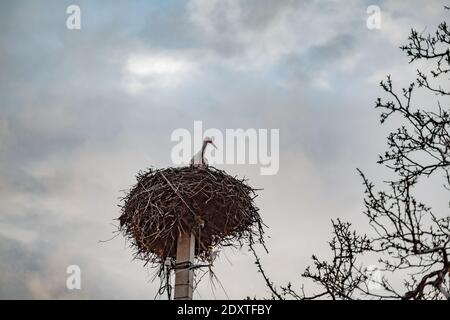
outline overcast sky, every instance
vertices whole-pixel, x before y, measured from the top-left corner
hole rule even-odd
[[[280,129],[280,167],[277,175],[261,176],[258,165],[219,165],[231,174],[248,177],[251,186],[263,188],[256,202],[267,225],[269,255],[263,255],[263,262],[271,278],[278,283],[292,281],[299,287],[303,280],[299,278],[313,253],[325,255],[331,228],[330,220],[339,217],[362,225],[363,190],[355,168],[361,168],[375,181],[382,180],[385,172],[376,165],[377,155],[384,150],[387,127],[380,127],[373,101],[383,93],[377,83],[390,73],[398,86],[407,85],[414,75],[415,69],[398,47],[405,42],[411,27],[429,32],[445,17],[444,1],[265,1],[200,0],[182,1],[68,1],[0,0],[0,298],[56,299],[61,298],[122,298],[153,299],[158,283],[151,283],[152,271],[132,259],[132,252],[121,236],[105,243],[98,242],[110,238],[115,228],[121,191],[133,184],[135,172],[150,166],[161,167],[173,166],[170,155],[175,144],[169,138],[177,127],[193,130],[194,120],[202,120],[204,128],[233,129],[239,128]],[[268,293],[250,255],[244,250],[224,252],[214,268],[230,298],[265,297]],[[82,290],[66,289],[66,267],[77,264],[82,270]],[[81,7],[81,30],[68,30],[66,9],[71,3]],[[381,30],[369,30],[366,25],[368,5],[377,4],[381,10]],[[220,287],[213,291],[205,279],[195,298],[227,297]]]

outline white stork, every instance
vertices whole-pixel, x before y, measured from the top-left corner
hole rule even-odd
[[[205,137],[203,141],[202,149],[194,155],[192,159],[191,160],[191,166],[196,166],[205,167],[209,164],[207,160],[204,156],[205,150],[208,144],[210,144],[216,148],[217,149],[216,145],[214,144],[213,139],[209,137]]]

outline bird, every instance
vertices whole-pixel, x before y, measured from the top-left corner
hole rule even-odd
[[[207,167],[208,163],[207,159],[204,156],[205,150],[208,144],[210,144],[217,149],[217,147],[214,143],[212,138],[208,137],[205,137],[203,141],[202,148],[201,150],[194,155],[190,162],[191,166],[202,167]]]

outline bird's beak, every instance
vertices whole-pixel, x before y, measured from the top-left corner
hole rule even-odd
[[[214,145],[214,148],[218,149],[216,145],[215,146],[214,142],[211,141],[210,143],[211,143],[213,147]]]

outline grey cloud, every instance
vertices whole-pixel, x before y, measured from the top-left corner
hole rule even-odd
[[[368,2],[300,1],[191,2],[186,5],[166,1],[156,3],[121,1],[112,3],[79,1],[82,11],[82,31],[72,32],[65,28],[65,8],[71,1],[1,1],[0,18],[0,97],[0,298],[153,298],[156,286],[141,262],[131,262],[132,254],[120,236],[105,244],[97,243],[111,236],[120,190],[134,183],[133,173],[146,166],[170,166],[171,131],[180,127],[192,130],[193,120],[203,120],[205,128],[280,128],[280,174],[272,177],[261,177],[253,166],[224,166],[229,172],[248,176],[251,183],[265,189],[257,200],[264,218],[269,226],[271,255],[263,257],[275,281],[296,280],[313,251],[324,252],[330,229],[329,220],[336,216],[358,219],[362,204],[362,192],[355,168],[360,167],[373,172],[377,155],[384,147],[385,129],[379,127],[373,101],[380,92],[373,74],[407,62],[386,30],[372,32],[365,29],[365,7]],[[196,67],[177,87],[149,87],[134,95],[124,89],[126,63],[131,54],[151,55],[166,53],[189,59]],[[228,254],[232,267],[223,257],[217,265],[218,273],[231,298],[266,294],[265,287],[254,270],[253,260],[244,252]],[[401,26],[411,23],[425,24],[435,20],[431,10],[418,17],[422,3],[395,5],[388,1],[379,3],[384,8],[402,13]],[[67,264],[80,264],[86,278],[82,292],[69,292],[64,288]],[[243,287],[230,277],[254,281],[255,287]],[[199,291],[203,298],[213,297],[206,281]],[[315,85],[313,79],[319,75],[328,82],[328,89]],[[282,273],[278,261],[285,261]]]

